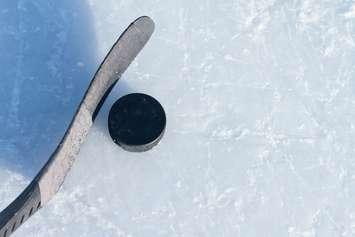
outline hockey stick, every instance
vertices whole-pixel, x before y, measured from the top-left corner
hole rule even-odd
[[[100,66],[89,86],[71,123],[59,145],[48,161],[31,183],[13,202],[0,213],[0,237],[8,237],[13,232],[39,209],[45,205],[57,192],[61,186],[74,161],[76,155],[79,151],[80,147],[88,133],[91,126],[97,114],[106,98],[117,81],[145,45],[151,36],[154,30],[154,22],[148,17],[143,16],[137,19],[124,31],[112,48]]]

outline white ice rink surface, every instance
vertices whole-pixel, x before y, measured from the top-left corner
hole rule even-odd
[[[151,40],[115,88],[106,102],[61,190],[56,197],[12,236],[21,237],[229,237],[267,236],[274,237],[301,237],[355,236],[355,2],[344,0],[181,0],[177,1],[169,0],[1,0],[0,5],[0,157],[0,207],[3,208],[15,198],[42,166],[56,146],[97,67],[113,43],[128,24],[140,15],[150,15],[156,23],[156,30]],[[162,103],[167,113],[167,131],[161,143],[150,152],[139,154],[126,153],[112,142],[107,132],[107,118],[110,107],[117,98],[131,92],[142,92],[152,95]]]

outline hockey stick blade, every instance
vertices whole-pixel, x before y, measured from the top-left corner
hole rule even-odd
[[[154,22],[148,17],[144,16],[137,19],[124,31],[105,58],[99,68],[91,82],[63,138],[52,155],[47,162],[27,188],[7,207],[0,213],[0,237],[7,237],[13,232],[39,209],[47,203],[57,192],[61,186],[74,161],[76,155],[79,151],[80,147],[88,133],[93,122],[104,101],[118,80],[141,50],[149,40],[154,30]]]

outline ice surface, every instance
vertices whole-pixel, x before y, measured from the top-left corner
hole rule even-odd
[[[5,207],[33,177],[49,156],[62,134],[99,62],[125,27],[139,15],[149,15],[156,21],[156,32],[149,43],[113,91],[105,104],[62,189],[51,203],[20,228],[14,236],[58,237],[63,236],[83,237],[120,236],[142,237],[171,236],[244,236],[355,236],[355,123],[355,67],[355,2],[343,0],[241,0],[237,1],[195,0],[166,1],[101,0],[77,1],[34,0],[1,0],[0,5],[0,66],[2,73],[0,92],[0,121],[2,125],[0,136],[0,206]],[[168,120],[167,132],[160,145],[148,153],[138,154],[127,153],[115,145],[109,138],[106,122],[109,108],[118,97],[130,92],[144,92],[156,97],[165,107]]]

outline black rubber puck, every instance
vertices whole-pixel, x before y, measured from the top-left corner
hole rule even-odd
[[[166,125],[166,117],[164,109],[158,101],[152,97],[148,95],[140,93],[134,93],[123,96],[114,103],[109,113],[108,122],[109,133],[115,143],[119,145],[125,150],[135,152],[143,152],[149,150],[158,144],[164,133]]]

